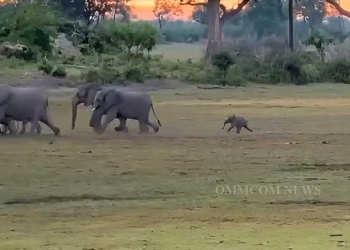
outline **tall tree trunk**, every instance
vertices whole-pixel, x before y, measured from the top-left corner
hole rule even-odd
[[[113,21],[114,23],[116,20],[116,13],[118,8],[119,0],[116,0],[116,3],[114,8]]]
[[[292,52],[294,49],[294,23],[293,6],[293,1],[295,0],[289,0],[288,8],[289,16],[289,47]]]
[[[96,26],[98,25],[100,20],[101,16],[99,13],[98,16]]]
[[[158,21],[160,30],[162,29],[162,18],[160,17],[158,17]]]
[[[220,4],[220,0],[208,0],[207,6],[208,20],[208,39],[205,57],[206,60],[211,60],[212,56],[218,52],[220,50],[221,46],[221,38],[222,34],[220,34],[220,19],[219,12]]]
[[[220,18],[219,23],[219,36],[220,34],[219,45],[220,45],[219,49],[221,48],[222,42],[224,39],[224,35],[223,28],[225,21],[223,18]]]

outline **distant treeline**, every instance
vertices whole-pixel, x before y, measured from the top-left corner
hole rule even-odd
[[[242,18],[234,18],[224,25],[224,36],[226,39],[253,38],[258,40],[264,37],[273,35],[279,37],[287,37],[287,21],[276,23],[271,23],[270,26],[261,28],[254,24],[254,20],[249,21]],[[180,20],[176,21],[164,21],[163,26],[160,32],[159,42],[169,42],[192,43],[197,42],[203,39],[207,39],[207,34],[208,30],[206,25],[200,23],[195,21],[185,21]],[[334,17],[328,17],[319,25],[315,28],[335,38],[338,36],[348,36],[350,32],[350,22],[348,18]],[[311,28],[309,23],[303,20],[295,20],[295,38],[298,40],[304,40],[308,38],[312,29]],[[150,22],[153,26],[158,28],[158,22],[155,20]]]

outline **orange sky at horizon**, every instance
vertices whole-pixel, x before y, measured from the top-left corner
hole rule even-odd
[[[156,18],[155,17],[153,13],[154,1],[155,0],[131,0],[131,5],[133,12],[137,17],[137,19],[151,20]],[[181,17],[186,20],[191,14],[193,7],[191,6],[182,6],[183,14]],[[343,8],[350,11],[350,1],[344,2],[346,1],[342,0],[341,4]],[[224,4],[226,1],[226,6],[229,7],[227,8],[232,7],[232,0],[223,0]]]
[[[154,0],[131,0],[130,3],[131,8],[134,15],[136,15],[136,19],[151,20],[156,19],[153,13],[154,4]],[[185,19],[189,19],[191,15],[193,8],[193,6],[182,6],[182,8],[183,14],[178,18]],[[235,7],[236,4],[242,0],[223,0],[221,1],[225,4],[228,9],[234,7]],[[342,7],[347,10],[350,11],[350,0],[340,0],[341,4]],[[0,0],[0,4],[2,2],[7,2],[10,0]],[[235,4],[232,3],[237,3]]]

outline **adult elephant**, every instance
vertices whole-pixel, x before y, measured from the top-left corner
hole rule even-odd
[[[108,87],[101,84],[93,83],[89,83],[91,84],[87,84],[79,86],[77,91],[75,95],[73,96],[71,104],[72,106],[72,124],[71,129],[74,130],[76,121],[77,113],[77,106],[82,103],[84,103],[84,106],[92,106],[94,101],[95,96],[98,91],[105,89],[112,89],[112,87]],[[115,118],[119,119],[120,123],[118,127],[114,127],[115,131],[127,131],[128,129],[126,126],[126,119],[118,114],[117,114]]]
[[[47,125],[57,136],[60,132],[60,129],[54,125],[50,116],[48,106],[48,99],[47,95],[43,93],[43,91],[37,88],[30,88],[12,87],[8,85],[0,85],[0,124],[3,124],[11,128],[11,121],[21,121],[25,123],[31,122],[31,128],[30,130],[33,134],[39,127],[39,121]]]
[[[91,118],[90,121],[90,127],[93,127],[95,132],[99,133],[103,133],[110,122],[113,121],[117,114],[118,114],[125,119],[131,119],[138,120],[139,124],[140,133],[145,133],[149,132],[149,127],[153,128],[154,132],[157,133],[161,124],[154,110],[152,101],[150,97],[147,93],[141,92],[137,92],[128,90],[108,89],[104,89],[97,92],[94,100]],[[151,108],[157,120],[159,126],[149,121],[149,113]],[[107,115],[103,124],[101,126],[102,115]]]

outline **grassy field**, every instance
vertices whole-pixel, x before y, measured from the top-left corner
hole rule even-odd
[[[181,60],[179,61],[184,61],[190,58],[194,61],[198,60],[204,57],[204,53],[206,45],[205,43],[201,42],[199,43],[190,44],[184,43],[179,43],[165,44],[157,45],[152,53],[154,55],[163,55],[166,60],[174,61]]]
[[[53,96],[50,108],[55,123],[61,128],[62,136],[56,139],[46,128],[41,135],[33,137],[27,135],[6,136],[1,138],[0,151],[0,250],[24,249],[28,250],[147,249],[157,250],[190,249],[196,250],[227,249],[255,250],[260,249],[278,250],[283,249],[325,249],[350,248],[350,156],[349,152],[350,134],[350,91],[347,85],[320,85],[311,86],[255,86],[226,90],[199,90],[194,87],[151,92],[157,114],[163,124],[158,134],[140,135],[137,131],[137,121],[128,121],[129,133],[115,133],[111,127],[102,135],[95,134],[88,126],[90,108],[79,107],[76,131],[70,130],[70,115],[69,94]],[[233,113],[245,116],[254,132],[242,130],[241,134],[229,133],[221,129],[226,116]],[[238,185],[243,189],[255,187],[252,192],[240,193],[232,188]],[[220,192],[227,186],[231,189],[232,194]],[[296,188],[290,192],[285,192],[285,187]],[[266,192],[266,188],[275,190],[282,188],[276,192]]]

